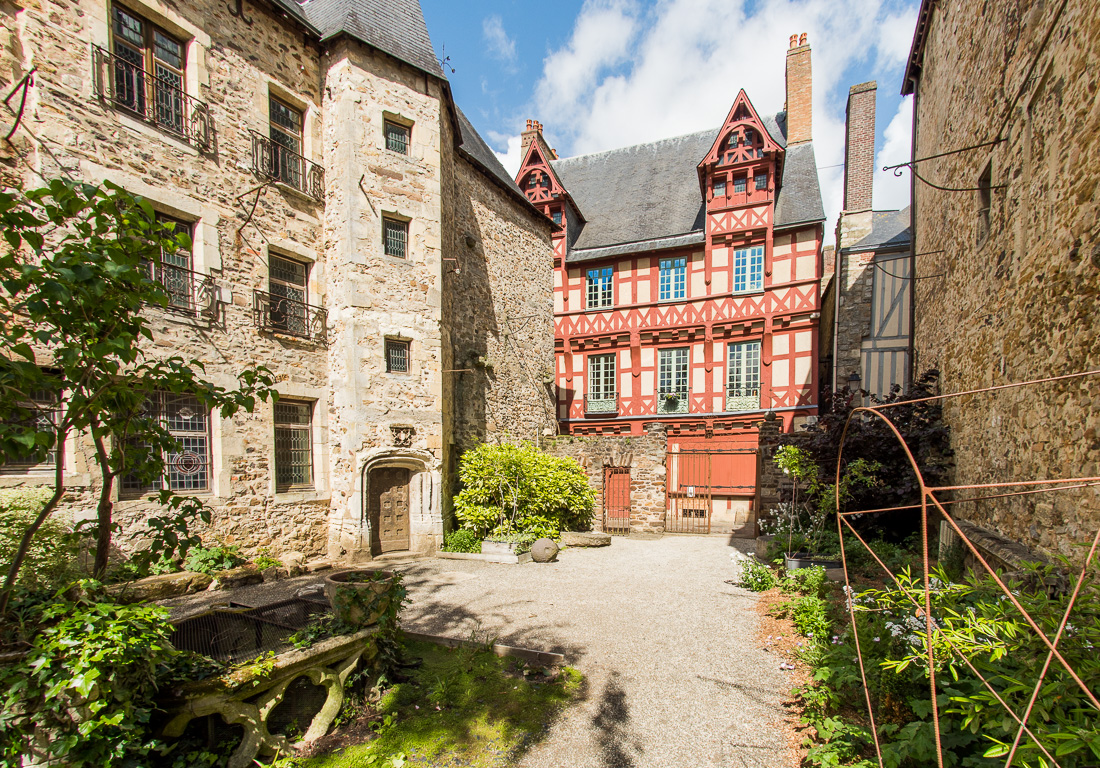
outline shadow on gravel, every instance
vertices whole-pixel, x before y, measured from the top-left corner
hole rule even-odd
[[[639,746],[628,739],[629,732],[626,724],[630,717],[626,694],[618,680],[619,672],[612,672],[600,696],[598,708],[593,720],[603,765],[607,768],[632,768],[636,763],[625,747],[638,751]]]

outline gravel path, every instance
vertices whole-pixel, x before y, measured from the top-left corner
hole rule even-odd
[[[509,645],[561,653],[587,676],[583,700],[551,724],[546,738],[532,747],[519,763],[519,768],[780,768],[796,765],[786,746],[788,729],[782,726],[780,699],[791,687],[775,658],[753,646],[758,618],[752,608],[757,596],[728,583],[737,576],[741,551],[724,537],[666,536],[660,539],[640,540],[616,537],[609,548],[565,550],[556,563],[515,566],[460,560],[429,559],[383,565],[405,573],[411,600],[402,622],[405,629],[457,638],[495,639]],[[274,601],[324,577],[319,574],[233,591],[232,599],[250,604]],[[195,595],[168,601],[176,613],[189,613],[214,599],[227,600],[229,592]],[[747,550],[748,542],[733,541]]]
[[[408,629],[462,638],[474,633],[520,647],[561,652],[588,677],[583,703],[569,709],[519,764],[523,768],[781,768],[790,764],[779,699],[790,687],[774,659],[753,646],[757,619],[752,609],[755,595],[726,583],[737,576],[739,552],[723,537],[666,536],[657,540],[615,539],[608,549],[566,549],[555,564],[512,566],[466,561],[432,560],[402,566],[412,599],[403,624]]]

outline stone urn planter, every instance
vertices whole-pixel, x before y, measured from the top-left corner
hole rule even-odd
[[[827,570],[841,568],[843,563],[839,560],[830,559],[822,556],[808,553],[797,552],[790,555],[785,555],[785,566],[787,570],[793,570],[820,566]]]
[[[394,575],[393,571],[352,570],[334,572],[325,578],[325,594],[331,604],[334,614],[339,621],[352,626],[365,626],[376,622],[387,606],[381,598],[392,586]]]
[[[482,554],[493,555],[515,555],[518,542],[484,540],[481,545],[481,550]]]

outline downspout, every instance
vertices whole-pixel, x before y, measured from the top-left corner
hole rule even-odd
[[[910,327],[908,343],[908,386],[916,381],[916,353],[915,346],[916,324],[916,283],[917,223],[916,176],[911,165],[910,170],[910,256],[908,289],[909,293]],[[911,161],[917,158],[917,130],[919,91],[919,79],[913,86],[913,116],[911,122]]]

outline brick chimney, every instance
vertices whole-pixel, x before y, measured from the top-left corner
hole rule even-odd
[[[526,122],[526,128],[521,135],[521,158],[525,158],[529,147],[536,139],[540,140],[540,146],[545,147],[545,142],[541,137],[542,124],[536,120],[528,119]]]
[[[877,82],[871,81],[851,86],[847,103],[845,169],[845,177],[843,209],[846,213],[872,210],[872,185],[874,169],[875,143],[875,123]]]
[[[787,142],[788,146],[801,144],[812,140],[812,79],[810,49],[805,32],[800,35],[791,35],[789,48],[786,61],[786,100],[787,122]]]

